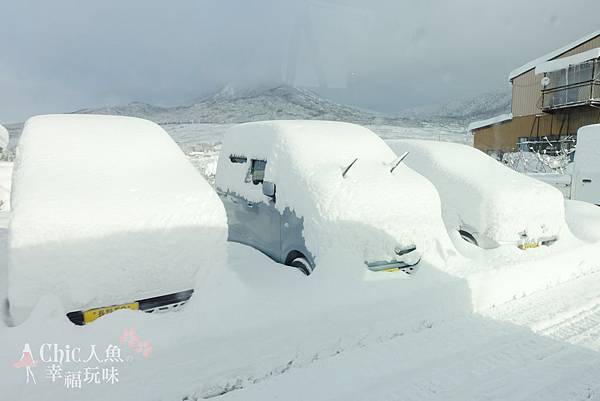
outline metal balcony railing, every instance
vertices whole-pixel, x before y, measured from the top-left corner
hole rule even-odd
[[[546,73],[545,76],[549,82],[542,90],[542,110],[548,112],[559,109],[584,105],[600,105],[600,61],[594,60],[580,64],[571,66],[565,69]]]
[[[542,103],[542,109],[546,111],[569,107],[573,107],[588,104],[600,104],[600,81],[593,80],[591,81],[575,84],[542,91],[543,100]]]

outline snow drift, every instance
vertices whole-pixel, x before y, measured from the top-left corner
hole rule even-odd
[[[449,228],[457,228],[464,223],[477,228],[487,237],[499,243],[520,241],[519,233],[525,232],[531,239],[556,235],[565,227],[565,213],[563,197],[560,191],[546,184],[514,171],[474,148],[463,145],[441,142],[414,140],[395,140],[388,143],[399,154],[408,151],[410,155],[405,159],[408,165],[424,175],[433,182],[441,196],[445,221]]]
[[[414,245],[422,252],[435,249],[435,244],[448,238],[441,217],[440,199],[432,184],[407,166],[401,165],[391,173],[391,169],[397,157],[384,141],[368,129],[353,124],[317,121],[274,121],[243,124],[231,128],[225,136],[217,167],[216,185],[219,190],[238,194],[253,202],[268,202],[260,187],[244,181],[251,163],[232,163],[229,156],[242,154],[249,159],[267,160],[265,180],[277,184],[277,201],[275,206],[281,213],[288,207],[300,218],[304,218],[304,236],[307,247],[313,254],[317,264],[322,263],[326,253],[332,256],[331,266],[349,265],[351,260],[366,261],[392,260],[395,247]],[[356,159],[357,161],[343,178],[342,173]]]
[[[47,293],[59,295],[67,312],[77,310],[122,303],[194,288],[197,271],[200,277],[223,260],[226,240],[226,219],[224,209],[217,195],[187,160],[178,147],[158,125],[137,118],[102,116],[52,115],[35,117],[27,121],[18,148],[14,169],[12,195],[13,214],[9,226],[9,293],[10,311],[15,322],[22,321],[39,298]]]

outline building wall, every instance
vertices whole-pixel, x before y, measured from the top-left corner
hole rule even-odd
[[[512,81],[512,112],[513,116],[524,116],[533,115],[541,113],[542,92],[541,80],[540,76],[536,76],[534,70],[530,70],[516,78]]]
[[[504,123],[482,128],[474,131],[474,146],[479,149],[485,151],[490,151],[494,150],[507,152],[516,150],[519,137],[540,138],[546,136],[571,135],[575,135],[580,127],[587,125],[600,123],[600,110],[589,107],[581,107],[565,113],[534,115],[515,117],[511,120]]]
[[[558,58],[568,57],[577,54],[590,50],[600,47],[600,36],[586,42],[579,46],[570,50],[559,57]]]
[[[535,75],[535,70],[533,69],[517,77],[512,80],[512,110],[513,116],[525,116],[538,114],[542,113],[541,108],[541,92],[542,88],[541,83],[541,75]],[[589,50],[600,47],[600,36],[597,37],[570,50],[557,58],[561,58],[571,56]]]

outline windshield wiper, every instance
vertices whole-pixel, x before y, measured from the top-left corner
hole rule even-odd
[[[404,153],[404,154],[399,157],[397,161],[392,168],[391,167],[390,173],[394,173],[393,172],[408,155],[409,153],[408,151]]]
[[[343,171],[342,176],[344,178],[345,178],[347,173],[356,162],[358,159],[357,157],[351,164],[347,166],[345,170]]]

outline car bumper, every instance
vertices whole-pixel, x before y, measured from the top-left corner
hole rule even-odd
[[[379,272],[386,271],[384,272],[403,271],[409,273],[415,272],[417,266],[421,259],[421,253],[414,248],[413,250],[399,255],[390,261],[383,261],[365,262],[369,270],[375,272]]]
[[[541,246],[549,246],[555,243],[559,239],[555,236],[551,237],[545,237],[533,240],[525,239],[517,243],[517,247],[522,250],[526,250],[534,248],[537,248]]]
[[[195,291],[191,289],[185,291],[141,300],[125,304],[115,305],[71,312],[67,313],[67,316],[71,322],[77,325],[85,325],[105,315],[113,312],[117,310],[127,309],[134,310],[140,310],[147,313],[162,312],[177,308],[181,306],[187,302]]]
[[[368,269],[374,272],[389,272],[398,271],[413,272],[416,268],[419,261],[415,262],[417,263],[412,264],[408,264],[404,262],[381,262],[367,263]]]

